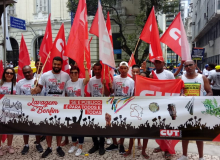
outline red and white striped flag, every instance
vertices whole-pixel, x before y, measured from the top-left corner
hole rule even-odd
[[[102,63],[107,65],[113,68],[115,68],[115,62],[114,57],[112,44],[108,33],[106,25],[103,14],[102,10],[102,6],[101,5],[100,0],[98,0],[98,18],[99,26],[98,24],[99,30],[99,58],[102,62]]]

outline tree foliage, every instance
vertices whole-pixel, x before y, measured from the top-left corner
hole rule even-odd
[[[98,4],[98,0],[86,0],[87,6],[87,11],[89,16],[93,15],[94,16],[97,10]],[[69,12],[76,12],[77,8],[77,7],[79,0],[68,0],[67,3],[67,7]],[[105,6],[114,6],[116,2],[116,0],[101,0],[102,5]]]

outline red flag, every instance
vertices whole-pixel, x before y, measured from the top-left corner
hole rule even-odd
[[[133,52],[128,63],[129,68],[128,75],[130,77],[132,77],[132,66],[135,65],[136,65],[135,58],[134,59],[134,55]]]
[[[23,34],[22,34],[20,46],[19,59],[18,71],[17,78],[17,82],[22,79],[24,78],[23,71],[22,73],[22,68],[27,65],[30,65],[30,59],[27,47],[24,39]]]
[[[151,12],[146,23],[144,28],[140,36],[140,39],[150,44],[150,49],[149,54],[150,52],[149,57],[150,61],[154,62],[155,57],[159,56],[163,56],[161,47],[160,42],[159,33],[156,19],[154,9],[154,7],[153,7]]]
[[[153,69],[152,72],[153,79],[158,79],[157,75],[155,73]]]
[[[162,140],[156,139],[156,141],[160,147],[162,151],[167,151],[171,154],[175,154],[175,149],[174,149],[176,144],[180,141],[178,140]]]
[[[47,59],[47,55],[48,55],[52,47],[52,35],[51,22],[50,18],[51,14],[49,14],[48,20],[45,32],[44,37],[41,44],[40,48],[39,55],[41,58],[41,62],[44,63],[45,63],[46,59]],[[51,69],[51,65],[45,65],[44,72],[46,72],[50,70]],[[49,58],[47,64],[50,64],[50,61]]]
[[[87,51],[85,57],[86,55],[87,67],[88,68],[90,77],[92,76],[90,71],[91,69],[91,59],[90,54],[91,56],[90,51],[90,45],[93,38],[94,37],[91,37],[88,44]]]
[[[101,79],[101,83],[105,77],[106,83],[107,84],[108,84],[111,82],[109,81],[113,82],[113,76],[110,72],[110,67],[109,66],[102,63],[102,61],[99,62],[102,64],[102,71],[101,76],[102,74]],[[108,85],[106,85],[107,89],[109,90],[109,89]]]
[[[86,1],[84,0],[79,0],[79,1],[76,13],[73,24],[70,31],[68,42],[66,48],[65,55],[74,60],[77,64],[80,70],[80,74],[79,76],[80,78],[85,77],[84,60],[85,56],[86,48],[88,44],[88,32],[87,12]]]
[[[112,48],[113,46],[113,41],[112,36],[111,23],[109,13],[108,11],[107,15],[106,26],[110,40],[111,40]],[[106,82],[107,85],[109,81],[109,75],[110,74],[111,79],[113,79],[114,71],[114,69],[108,66],[107,67],[107,72],[105,72],[109,74],[107,74],[105,76],[107,81]],[[114,52],[113,55],[114,57]],[[109,73],[108,72],[109,70]],[[107,86],[108,88],[108,85]]]
[[[111,28],[111,24],[109,12],[108,11],[107,16],[106,25],[108,33],[109,33],[109,36],[113,47],[112,31]]]
[[[91,69],[91,65],[90,50],[90,45],[92,38],[91,36],[88,46],[88,53],[86,53],[86,56],[87,66],[90,78],[92,77],[90,76],[92,76],[90,71]],[[85,87],[84,92],[86,97],[90,97],[90,93],[88,91],[87,93],[88,83]]]
[[[2,79],[3,74],[4,70],[3,63],[1,59],[0,62],[0,79]]]
[[[191,60],[190,49],[189,51],[189,46],[186,35],[182,20],[180,13],[180,11],[169,27],[163,35],[160,40],[167,45],[177,54],[182,57],[182,60]]]
[[[1,141],[4,143],[7,138],[7,134],[3,134],[2,137]]]
[[[180,79],[162,80],[153,79],[144,77],[137,75],[136,74],[135,92],[135,96],[175,96],[180,95],[180,92],[181,90],[184,86],[184,82]]]
[[[65,54],[64,53],[66,49],[65,35],[64,24],[62,24],[59,31],[53,44],[53,46],[51,50],[50,59],[50,69],[52,69],[52,62],[53,58],[57,56],[62,57],[63,61],[62,71],[69,73],[69,68],[68,57],[63,55]]]
[[[161,80],[153,79],[148,78],[137,75],[136,77],[135,90],[135,96],[176,96],[180,95],[181,90],[184,86],[184,82],[180,79],[165,80]],[[167,151],[171,154],[175,154],[175,149],[174,151],[175,145],[180,141],[178,140],[156,140],[156,141],[160,146],[161,150],[166,151]]]
[[[90,28],[89,33],[96,35],[98,37],[99,37],[99,33],[98,20],[98,9],[96,13],[96,14],[93,20],[92,24]]]

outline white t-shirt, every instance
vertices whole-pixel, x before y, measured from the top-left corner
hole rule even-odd
[[[208,78],[209,79],[212,81],[214,81],[214,86],[213,84],[212,89],[219,90],[220,90],[220,72],[215,72],[217,73],[211,74],[209,75]]]
[[[216,70],[212,69],[214,70],[209,71],[209,76],[208,77],[211,75],[216,73]]]
[[[163,80],[171,79],[175,79],[175,78],[172,72],[167,70],[164,70],[164,71],[158,74],[157,74],[155,70],[155,74],[157,75],[158,79]]]
[[[83,82],[84,79],[83,78],[79,78],[78,81],[74,82],[71,81],[71,79],[67,81],[65,88],[65,92],[68,97],[84,97],[84,90],[85,86]]]
[[[203,70],[203,75],[208,76],[209,75],[209,71],[205,68]]]
[[[113,80],[113,84],[114,94],[116,96],[133,96],[134,92],[134,80],[131,78],[130,77],[122,78],[121,75],[117,75],[119,76],[115,76]]]
[[[101,78],[99,79],[95,78],[97,77],[95,76],[91,78],[90,79],[90,80],[88,84],[88,88],[87,89],[88,93],[90,93],[92,97],[102,97],[103,84],[101,82]]]
[[[4,82],[2,86],[0,86],[0,94],[11,94],[11,92],[12,82]],[[16,85],[14,85],[13,88],[13,94],[16,94]]]
[[[32,80],[28,80],[25,78],[23,79],[22,79],[17,83],[16,88],[16,94],[19,95],[31,95],[31,88],[34,88],[35,85],[34,84],[35,78],[31,79]]]
[[[52,70],[47,72],[42,75],[39,81],[39,84],[45,86],[45,90],[46,96],[53,96],[64,97],[65,95],[65,88],[66,82],[70,79],[69,75],[65,72],[62,71],[58,74],[54,74],[53,75]]]
[[[216,73],[216,70],[212,69],[214,70],[209,71],[209,76],[206,78],[211,79],[211,75],[212,75]],[[210,84],[211,88],[213,88],[212,84],[211,86]],[[213,80],[210,82],[213,83]]]

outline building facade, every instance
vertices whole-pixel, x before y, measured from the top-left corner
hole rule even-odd
[[[8,9],[8,20],[12,16],[22,19],[26,21],[26,30],[21,30],[10,27],[10,20],[8,24],[9,35],[12,46],[13,51],[7,51],[6,57],[6,61],[10,62],[11,60],[15,67],[18,63],[19,49],[21,38],[21,34],[23,34],[29,53],[31,60],[35,60],[37,59],[40,47],[45,31],[49,13],[51,13],[52,35],[54,41],[62,23],[64,23],[65,30],[66,42],[68,42],[68,37],[70,32],[71,26],[71,15],[68,11],[66,6],[67,0],[18,0],[18,2]],[[137,29],[134,23],[135,15],[139,13],[139,1],[133,0],[117,0],[116,7],[123,20],[126,24],[124,28],[125,30],[125,34],[128,35],[136,31]],[[119,35],[119,29],[118,25],[112,22],[112,31],[114,42],[115,56],[116,64],[123,60],[129,60],[130,57],[119,47],[120,43],[117,38]],[[96,62],[99,59],[98,54],[98,38],[93,35],[89,35],[90,37],[93,36],[93,39],[90,46],[91,54],[91,59],[92,63]],[[89,15],[88,19],[89,27],[91,26],[92,21],[94,17]],[[0,46],[0,59],[3,59],[3,46]],[[3,35],[1,32],[0,37],[0,42],[3,42]],[[110,16],[113,16],[113,12]],[[139,34],[136,38],[138,39]]]
[[[192,22],[191,21],[192,29],[192,37],[193,45],[194,47],[198,47],[205,48],[205,52],[203,64],[202,66],[207,63],[212,63],[219,64],[220,62],[220,45],[218,45],[220,42],[220,0],[193,0],[192,3],[193,3],[193,7]]]

